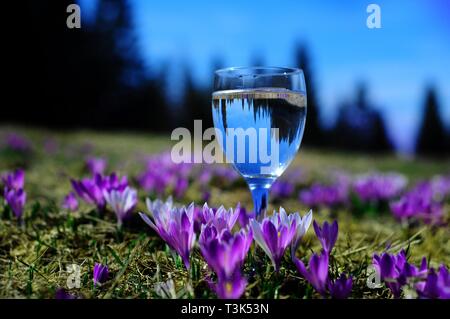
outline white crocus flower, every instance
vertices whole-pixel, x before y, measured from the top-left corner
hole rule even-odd
[[[136,206],[137,202],[137,191],[127,186],[124,190],[120,191],[118,190],[104,191],[104,196],[105,200],[116,215],[118,220],[118,225],[121,226],[123,222],[127,217],[131,210]]]

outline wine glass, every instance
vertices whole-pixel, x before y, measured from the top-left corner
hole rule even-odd
[[[273,182],[282,174],[294,157],[301,143],[306,119],[306,92],[303,71],[296,68],[274,67],[233,67],[216,70],[214,80],[214,91],[212,95],[212,110],[217,139],[222,148],[228,162],[244,177],[251,191],[254,204],[254,209],[257,219],[265,216],[268,203],[268,193]]]

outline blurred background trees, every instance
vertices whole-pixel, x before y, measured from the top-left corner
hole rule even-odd
[[[357,88],[355,97],[353,101],[342,103],[339,109],[338,118],[335,126],[331,132],[330,139],[336,148],[369,152],[388,152],[393,150],[390,140],[387,133],[382,115],[372,106],[368,100],[367,93],[367,89],[365,84],[360,84]]]
[[[449,154],[450,150],[449,138],[450,136],[449,132],[446,132],[446,129],[441,119],[439,112],[439,108],[435,89],[433,87],[429,87],[426,91],[425,101],[422,113],[422,120],[419,131],[417,142],[416,151],[418,154],[432,156],[442,156],[445,154]]]
[[[305,46],[298,44],[295,54],[297,67],[303,70],[304,74],[306,91],[307,93],[307,124],[305,128],[304,139],[306,145],[311,145],[315,146],[322,145],[326,142],[324,138],[323,129],[321,126],[320,121],[319,107],[315,87],[315,81],[309,55]]]
[[[99,0],[95,16],[91,22],[82,21],[82,29],[68,29],[66,25],[67,16],[66,7],[74,1],[62,0],[57,2],[49,1],[26,1],[14,9],[23,13],[17,24],[17,33],[10,48],[14,67],[11,74],[13,101],[18,107],[9,108],[5,115],[1,117],[2,121],[38,125],[62,129],[84,127],[100,129],[144,129],[158,131],[167,130],[167,125],[170,121],[167,102],[164,96],[164,78],[155,72],[149,71],[144,65],[137,46],[129,4],[123,0]]]
[[[57,129],[87,128],[113,130],[139,130],[165,132],[181,125],[192,129],[194,119],[202,119],[204,128],[213,126],[210,105],[211,83],[205,86],[199,85],[191,75],[189,63],[185,63],[179,100],[168,98],[167,64],[153,70],[143,60],[137,41],[129,3],[125,0],[97,0],[98,7],[91,21],[82,21],[82,29],[68,29],[66,25],[67,13],[65,8],[74,1],[69,0],[49,1],[31,1],[13,2],[11,12],[21,12],[15,16],[14,35],[7,39],[7,62],[12,68],[12,72],[5,75],[8,85],[7,93],[9,106],[2,108],[0,122],[39,126]],[[293,54],[296,66],[303,69],[306,81],[308,108],[307,122],[304,139],[305,145],[372,152],[389,152],[394,150],[387,132],[383,116],[370,101],[367,94],[369,88],[363,82],[357,87],[355,97],[339,103],[336,124],[330,129],[325,129],[320,121],[321,103],[318,98],[316,81],[309,51],[303,43],[298,43]],[[440,116],[436,89],[427,87],[426,98],[416,148],[418,154],[437,156],[449,155],[450,135]],[[264,56],[258,52],[249,63],[255,65],[264,64]],[[213,69],[225,66],[221,59],[216,58],[204,63],[212,63]]]

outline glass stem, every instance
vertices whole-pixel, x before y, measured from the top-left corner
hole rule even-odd
[[[251,191],[254,204],[255,214],[256,219],[259,220],[265,217],[268,204],[268,200],[270,185],[254,185],[250,184],[249,187]]]

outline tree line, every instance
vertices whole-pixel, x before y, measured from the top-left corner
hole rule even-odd
[[[66,23],[67,16],[66,9],[72,0],[44,1],[29,1],[13,3],[12,12],[16,12],[14,30],[6,39],[7,62],[13,69],[4,75],[8,85],[7,96],[8,106],[2,108],[0,122],[39,126],[57,129],[87,128],[109,130],[128,130],[166,132],[178,126],[192,127],[194,119],[203,119],[203,127],[212,126],[211,105],[211,86],[203,87],[197,84],[192,77],[188,65],[184,72],[182,97],[176,107],[166,92],[168,85],[167,73],[164,65],[156,70],[148,70],[139,50],[130,6],[127,0],[99,0],[95,15],[88,24],[83,22],[81,29],[68,29]],[[316,82],[307,47],[299,45],[294,53],[296,65],[304,70],[306,83],[308,111],[304,143],[313,146],[373,152],[388,152],[394,149],[387,132],[383,116],[367,98],[367,86],[362,83],[356,87],[354,98],[339,105],[338,116],[333,128],[325,128],[320,121],[320,102],[318,98]],[[440,117],[437,93],[432,86],[425,90],[422,119],[417,140],[416,151],[420,154],[437,156],[448,155],[450,148],[450,134]],[[212,64],[217,68],[224,66],[217,60]],[[261,57],[257,57],[253,63],[261,63]]]

